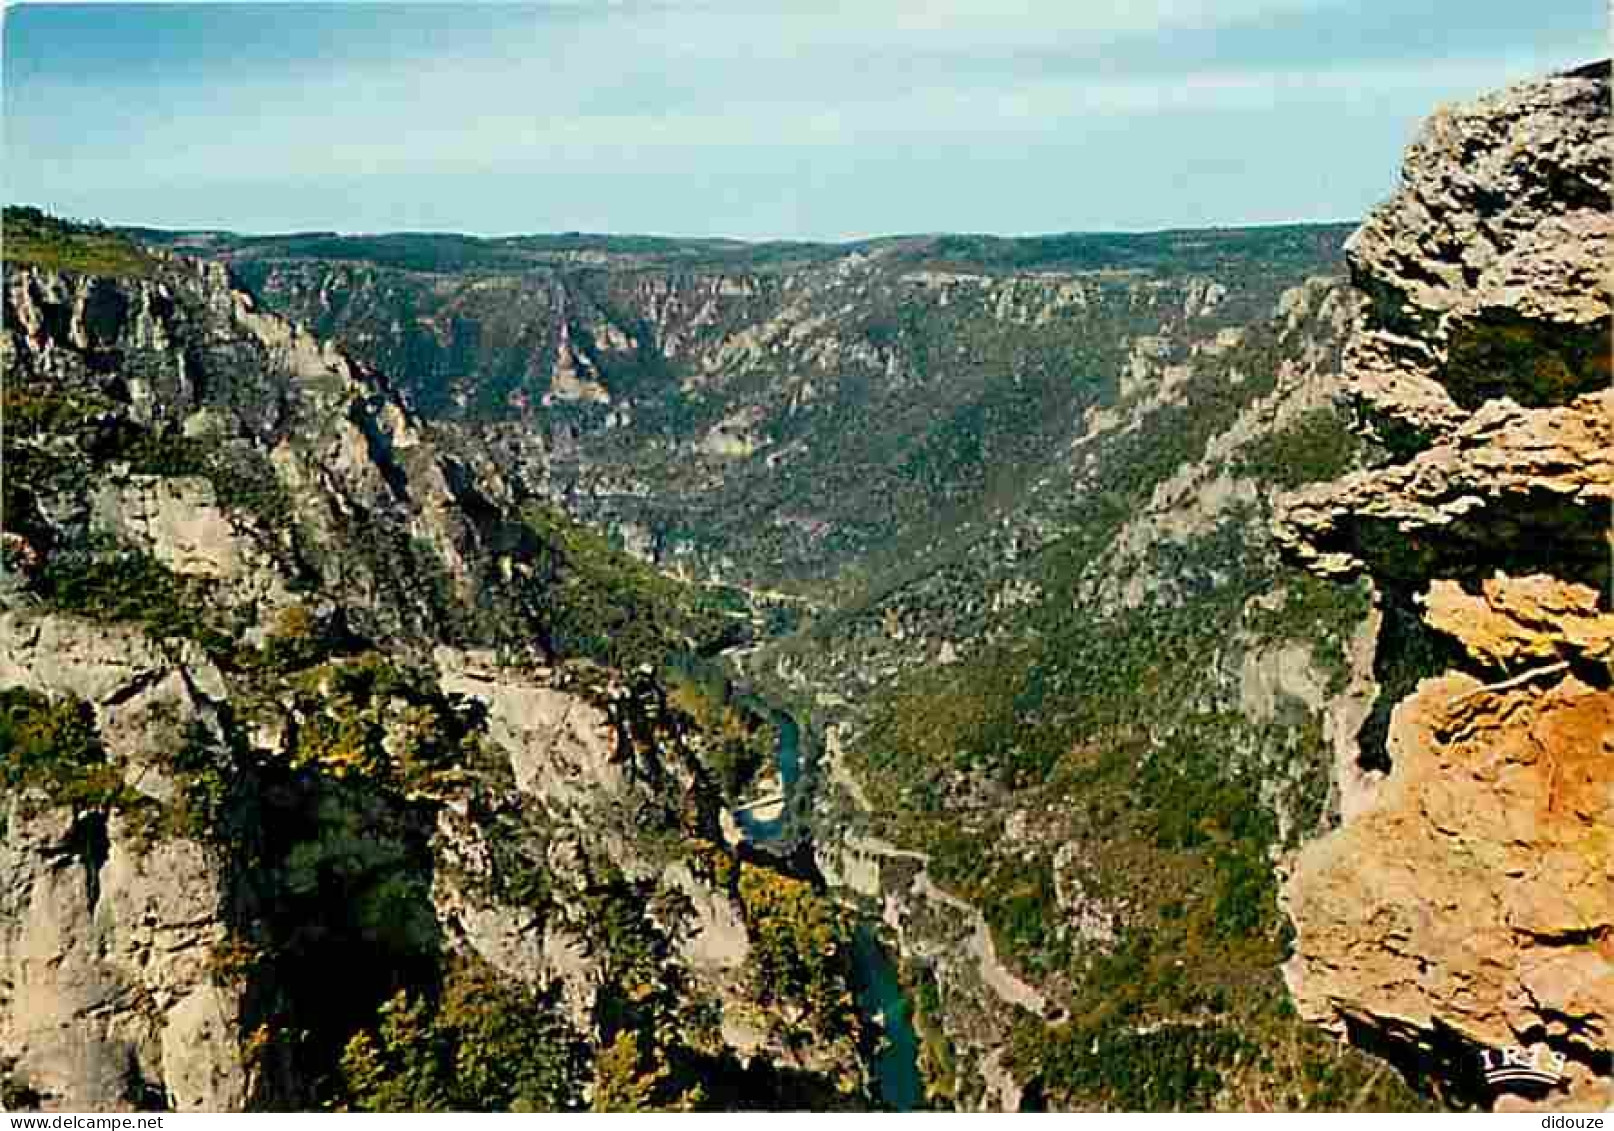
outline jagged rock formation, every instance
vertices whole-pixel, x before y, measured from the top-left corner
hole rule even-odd
[[[0,648],[0,1092],[6,1106],[77,1110],[530,1105],[575,1108],[610,1092],[604,1071],[642,1073],[647,1102],[721,1107],[867,1104],[869,1039],[851,1006],[849,938],[812,884],[737,853],[707,757],[717,740],[672,703],[649,662],[672,648],[715,648],[736,626],[682,587],[592,544],[525,489],[412,414],[377,373],[252,302],[217,264],[128,253],[140,270],[115,279],[8,263],[5,280],[6,468]],[[514,1031],[524,1035],[494,1085],[469,1083],[454,1048]],[[787,941],[810,919],[812,946]]]
[[[1351,574],[1367,566],[1383,577],[1407,583],[1432,573],[1472,577],[1494,562],[1514,569],[1562,565],[1570,575],[1601,582],[1607,578],[1608,539],[1598,517],[1614,500],[1614,395],[1606,391],[1582,396],[1562,406],[1523,408],[1506,398],[1487,402],[1452,432],[1405,462],[1361,472],[1334,487],[1290,501],[1279,534],[1294,549],[1296,557],[1321,574]]]
[[[1370,573],[1388,610],[1445,644],[1425,649],[1421,683],[1393,708],[1376,785],[1343,827],[1299,852],[1284,893],[1298,933],[1287,976],[1302,1015],[1393,1057],[1461,1101],[1590,1110],[1614,1103],[1609,1049],[1614,1026],[1614,710],[1609,572],[1614,492],[1614,393],[1609,387],[1611,206],[1608,65],[1534,82],[1434,116],[1408,154],[1402,186],[1350,242],[1350,265],[1365,302],[1346,354],[1346,377],[1393,461],[1290,497],[1275,529],[1296,558],[1322,574]],[[1505,1045],[1547,1049],[1567,1060],[1561,1085],[1518,1094],[1484,1085],[1476,1052]],[[1381,643],[1380,669],[1397,666],[1405,636]]]
[[[53,804],[50,795],[27,789],[5,798],[7,833],[0,845],[0,979],[7,988],[0,1011],[0,1056],[11,1079],[39,1102],[80,1109],[150,1103],[156,1087],[174,1110],[236,1110],[247,1100],[248,1072],[240,1052],[240,988],[213,977],[213,957],[229,936],[224,862],[194,839],[174,837],[155,842],[136,814]],[[135,626],[105,626],[75,617],[0,613],[0,685],[89,703],[101,741],[133,793],[165,806],[175,803],[180,788],[158,754],[187,724],[216,721],[216,706],[226,697],[222,674],[194,644],[166,650]]]

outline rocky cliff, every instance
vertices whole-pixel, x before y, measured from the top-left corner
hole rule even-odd
[[[415,416],[376,372],[255,304],[219,266],[122,247],[111,273],[57,268],[110,238],[27,215],[38,263],[6,265],[4,578],[0,602],[0,1066],[7,1109],[480,1108],[819,1107],[866,1103],[871,1036],[851,1007],[849,927],[814,883],[738,851],[712,768],[729,737],[672,702],[655,665],[669,653],[715,646],[738,629],[732,616],[587,537],[525,489]]]
[[[266,307],[309,325],[390,374],[425,416],[459,422],[575,515],[612,532],[637,554],[690,575],[770,588],[807,584],[838,594],[957,537],[964,522],[990,522],[1073,436],[1086,409],[1110,407],[1160,365],[1185,373],[1184,341],[1262,319],[1283,290],[1334,268],[1344,228],[1320,226],[1118,237],[1078,236],[1006,241],[937,237],[883,240],[848,246],[648,247],[597,237],[588,251],[542,251],[534,241],[468,241],[464,260],[439,260],[410,247],[406,238],[211,240],[205,250],[230,264]]]
[[[1369,427],[1394,453],[1389,462],[1286,498],[1276,531],[1297,559],[1323,575],[1368,574],[1398,631],[1379,638],[1382,728],[1365,730],[1357,766],[1364,800],[1341,827],[1298,853],[1283,893],[1298,936],[1285,974],[1302,1015],[1391,1058],[1457,1102],[1597,1111],[1614,1102],[1609,1048],[1614,1037],[1614,615],[1610,601],[1611,504],[1614,500],[1614,393],[1610,393],[1610,255],[1614,248],[1608,66],[1538,81],[1435,115],[1409,151],[1400,187],[1350,241],[1349,263],[1362,303],[1346,352],[1345,377]],[[1557,1084],[1487,1084],[1479,1053],[1513,1046],[1559,1071]]]

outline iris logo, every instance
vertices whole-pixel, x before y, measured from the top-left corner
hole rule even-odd
[[[1501,1049],[1484,1049],[1479,1054],[1486,1083],[1496,1086],[1511,1084],[1529,1084],[1550,1087],[1558,1083],[1567,1064],[1567,1057],[1544,1047],[1533,1049],[1512,1046]]]

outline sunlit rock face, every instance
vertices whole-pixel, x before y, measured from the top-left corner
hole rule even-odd
[[[1401,1062],[1450,1096],[1500,1108],[1602,1109],[1614,1101],[1609,1050],[1614,1019],[1614,693],[1611,689],[1610,503],[1614,496],[1614,394],[1609,388],[1610,133],[1607,64],[1521,86],[1435,115],[1409,152],[1401,187],[1350,242],[1353,278],[1365,301],[1346,352],[1346,375],[1368,426],[1393,454],[1386,464],[1289,497],[1275,528],[1295,558],[1322,574],[1371,573],[1385,601],[1422,620],[1434,656],[1412,693],[1393,706],[1374,792],[1343,826],[1300,852],[1284,893],[1298,936],[1286,975],[1301,1014]],[[1487,1085],[1479,1066],[1483,1048],[1529,1048],[1563,1070],[1557,1085],[1524,1090]]]

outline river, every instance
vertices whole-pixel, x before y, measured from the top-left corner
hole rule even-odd
[[[852,953],[858,1006],[882,1034],[872,1069],[881,1100],[894,1111],[916,1110],[923,1101],[923,1087],[918,1067],[918,1038],[912,1022],[912,1006],[905,993],[896,968],[872,920],[864,920],[854,929]],[[795,720],[782,713],[773,713],[779,734],[776,755],[778,773],[785,801],[778,816],[764,819],[745,812],[736,815],[741,828],[752,842],[761,845],[784,838],[802,768],[800,727]]]
[[[918,1068],[918,1037],[912,1022],[912,1007],[900,982],[897,970],[870,922],[858,924],[854,934],[854,961],[858,979],[857,996],[860,1009],[880,1025],[884,1037],[875,1057],[874,1072],[882,1100],[895,1111],[915,1111],[923,1101],[923,1087]]]
[[[801,775],[801,750],[799,726],[793,718],[780,712],[772,712],[772,718],[778,730],[776,749],[777,770],[785,800],[777,817],[761,818],[749,812],[739,812],[735,817],[741,829],[754,844],[765,844],[778,841],[785,833],[789,810],[794,799],[792,795]]]

